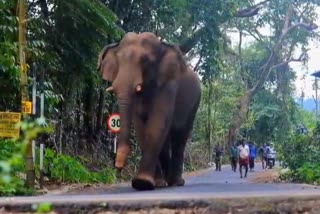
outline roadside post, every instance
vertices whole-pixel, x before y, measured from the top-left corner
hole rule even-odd
[[[114,113],[110,115],[107,120],[107,126],[109,130],[110,131],[114,134],[113,139],[113,151],[116,158],[117,148],[117,136],[116,134],[120,132],[120,114],[118,113]]]
[[[116,155],[117,143],[117,138],[116,134],[120,132],[120,114],[118,113],[113,113],[108,117],[107,124],[108,128],[111,132],[115,134],[114,138],[113,139],[113,150]]]
[[[44,156],[43,158],[44,152],[44,144],[41,143],[40,146],[40,187],[42,190],[43,186],[43,179],[44,175],[43,168],[43,163],[44,159],[43,161]]]
[[[26,15],[26,0],[19,0],[18,9],[19,7],[19,31],[18,35],[19,45],[19,53],[20,75],[20,81],[21,103],[21,111],[23,116],[22,119],[28,118],[26,114],[31,114],[31,110],[32,103],[28,99],[28,91],[27,68],[25,52],[26,42],[26,22],[27,24]],[[35,175],[33,159],[32,152],[32,141],[28,141],[26,148],[26,155],[25,159],[26,163],[26,185],[32,188],[34,187],[35,179]]]

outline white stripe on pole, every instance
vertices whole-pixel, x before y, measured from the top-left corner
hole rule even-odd
[[[36,157],[35,148],[35,142],[36,141],[32,140],[32,151],[33,163],[35,166],[35,155]]]
[[[44,93],[41,93],[41,108],[40,106],[41,115],[40,116],[41,118],[44,117]]]
[[[43,156],[44,144],[40,144],[40,170],[44,169],[43,168]]]
[[[114,152],[116,155],[117,147],[117,136],[115,136],[114,139]]]

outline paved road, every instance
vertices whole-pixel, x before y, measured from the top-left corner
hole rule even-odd
[[[263,172],[259,164],[256,168],[255,172],[248,172],[247,178],[241,180],[239,172],[233,172],[230,166],[224,166],[221,171],[215,171],[215,169],[211,168],[197,175],[189,176],[185,177],[186,182],[185,186],[181,187],[162,188],[151,191],[138,192],[131,188],[130,184],[114,185],[113,188],[97,188],[85,194],[95,194],[114,197],[114,195],[123,196],[137,195],[141,196],[146,195],[156,197],[162,195],[170,197],[176,194],[182,194],[186,195],[191,194],[209,194],[216,197],[222,196],[225,197],[232,197],[237,194],[242,195],[259,195],[284,193],[299,192],[311,192],[320,193],[320,188],[311,185],[295,184],[289,184],[279,183],[275,184],[271,183],[253,183],[249,181],[254,178],[255,174]],[[68,193],[71,194],[77,194],[80,192]]]
[[[34,197],[12,197],[0,198],[0,205],[9,204],[13,205],[46,202],[52,202],[57,204],[76,203],[99,203],[103,202],[114,203],[112,202],[119,203],[137,202],[152,203],[149,201],[158,201],[187,200],[223,198],[235,198],[275,196],[281,196],[285,197],[290,196],[303,196],[307,195],[320,196],[320,190],[316,186],[296,184],[282,184],[260,183],[250,183],[250,179],[257,173],[261,172],[260,166],[257,167],[256,172],[248,173],[248,177],[245,179],[240,179],[239,172],[233,172],[229,166],[223,167],[221,172],[217,172],[213,169],[210,169],[203,173],[196,175],[186,177],[186,184],[182,187],[177,187],[157,189],[153,191],[148,191],[138,192],[132,189],[129,184],[115,185],[109,188],[98,188],[93,191],[89,191],[73,193],[67,193],[58,195],[54,194]]]
[[[260,204],[254,205],[259,208],[271,205],[275,207],[287,202],[289,197],[291,205],[285,207],[300,209],[295,207],[297,204],[314,202],[316,201],[319,205],[319,209],[315,213],[320,212],[320,189],[311,185],[293,184],[253,183],[249,180],[262,171],[259,164],[255,172],[249,173],[247,179],[241,179],[238,172],[233,172],[229,166],[223,167],[221,172],[217,172],[213,169],[209,169],[201,173],[191,176],[187,176],[185,186],[181,187],[164,188],[151,191],[147,191],[139,192],[132,189],[129,184],[120,184],[109,187],[104,187],[88,190],[81,192],[75,192],[60,194],[49,194],[41,196],[31,197],[0,197],[0,208],[4,206],[10,209],[17,208],[24,210],[32,209],[32,205],[44,202],[51,202],[56,209],[62,208],[75,209],[81,207],[81,211],[85,209],[89,210],[103,205],[104,209],[112,210],[127,209],[132,209],[159,207],[170,207],[174,209],[184,207],[211,207],[215,210],[220,207],[221,199],[225,207],[235,207],[239,207],[239,201],[248,200],[240,205],[250,204],[250,210],[254,207],[251,199]],[[243,213],[250,213],[246,209]],[[257,200],[259,197],[263,200]],[[309,207],[315,207],[314,204]],[[295,202],[300,199],[299,203]],[[261,205],[261,201],[265,203]]]

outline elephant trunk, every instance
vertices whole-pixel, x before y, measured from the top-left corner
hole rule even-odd
[[[125,165],[128,154],[130,150],[129,141],[130,134],[131,128],[131,121],[132,113],[130,112],[132,104],[131,96],[130,96],[128,91],[125,92],[118,95],[119,108],[120,112],[120,131],[117,149],[116,159],[115,166],[118,169],[122,169]]]

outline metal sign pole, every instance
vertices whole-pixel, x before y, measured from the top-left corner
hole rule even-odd
[[[20,71],[20,75],[21,101],[22,107],[21,111],[24,113],[24,103],[28,101],[28,90],[27,86],[28,82],[27,77],[27,69],[25,53],[26,39],[26,4],[25,0],[19,0],[19,55]],[[32,188],[34,187],[35,179],[35,175],[33,159],[32,154],[32,143],[30,140],[28,143],[27,141],[26,151],[26,155],[25,159],[26,163],[26,184],[27,186]],[[25,113],[24,115],[23,113],[23,118],[25,115]]]
[[[115,155],[117,151],[117,137],[115,134],[114,140],[113,144],[114,142],[113,149],[114,147],[113,151]]]
[[[44,144],[40,144],[40,188],[43,188],[43,175],[44,177],[43,173],[44,175],[43,170],[43,160],[44,156],[43,158],[44,150]]]

